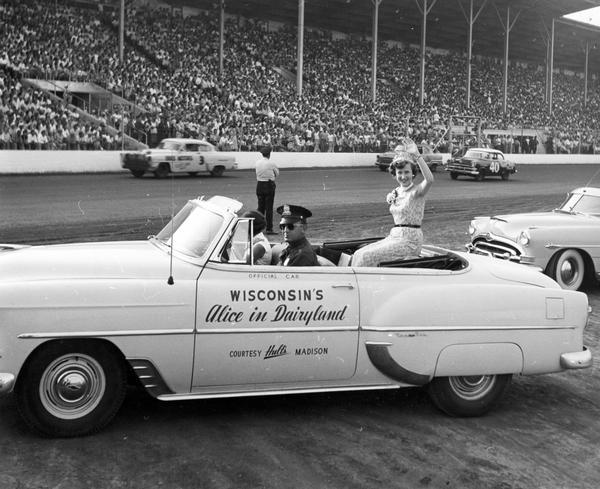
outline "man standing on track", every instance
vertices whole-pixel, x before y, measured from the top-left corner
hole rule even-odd
[[[262,157],[255,163],[257,182],[256,192],[258,200],[258,211],[264,215],[266,220],[266,234],[272,235],[278,233],[273,230],[273,208],[276,185],[274,180],[279,176],[279,171],[275,163],[270,160],[271,150],[271,146],[265,146],[260,150]]]

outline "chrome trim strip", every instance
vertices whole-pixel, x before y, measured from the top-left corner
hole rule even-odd
[[[41,305],[37,306],[33,305],[17,306],[0,306],[0,310],[15,310],[28,309],[42,310],[46,309],[51,310],[59,309],[63,310],[92,309],[118,309],[120,310],[126,308],[161,308],[186,307],[190,307],[190,303],[171,303],[149,304],[144,304],[140,303],[138,304],[116,304],[104,305],[100,304],[92,305],[87,304],[55,305]]]
[[[425,385],[431,381],[432,375],[421,374],[407,369],[401,366],[391,355],[389,351],[389,345],[381,344],[372,344],[367,343],[366,348],[368,356],[371,362],[380,372],[394,380],[411,385]]]
[[[366,326],[361,328],[361,331],[378,332],[400,332],[404,333],[409,332],[427,332],[450,331],[482,331],[505,330],[533,330],[556,329],[576,329],[576,326],[563,326],[559,327],[548,325],[546,326],[450,326],[426,327],[416,328],[413,326],[404,328],[394,327],[378,327]]]
[[[80,331],[66,332],[42,333],[23,333],[17,336],[20,339],[37,339],[60,338],[66,338],[75,337],[79,338],[84,337],[104,337],[127,336],[147,336],[170,335],[192,334],[194,329],[173,329],[171,330],[134,330],[112,331],[102,331],[84,332]]]
[[[562,248],[600,248],[600,245],[596,244],[576,244],[578,245],[570,244],[563,244],[549,243],[545,245],[545,248],[551,249]]]
[[[301,327],[285,328],[229,328],[209,329],[196,330],[196,334],[234,334],[263,333],[294,333],[298,332],[302,333],[313,332],[330,332],[343,331],[358,332],[359,330],[358,326],[351,327],[345,326],[338,327],[309,327],[305,328]]]
[[[264,396],[292,394],[304,394],[325,392],[328,393],[334,392],[355,391],[377,390],[388,389],[396,389],[400,387],[396,384],[377,384],[379,385],[357,386],[346,386],[330,387],[308,388],[269,390],[238,391],[230,392],[220,392],[204,394],[200,393],[194,394],[185,394],[159,395],[157,399],[163,401],[198,400],[203,399],[230,398],[241,397]]]

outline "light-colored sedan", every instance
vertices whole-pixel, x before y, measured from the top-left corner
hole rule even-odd
[[[156,148],[139,151],[120,153],[121,167],[130,171],[134,177],[139,178],[149,172],[158,178],[163,178],[172,173],[186,173],[194,176],[201,172],[208,172],[213,176],[221,177],[226,170],[233,170],[238,167],[234,157],[218,151],[212,144],[204,140],[171,138],[162,140]]]
[[[469,225],[470,242],[466,247],[472,252],[506,259],[541,268],[548,275],[553,278],[565,289],[577,290],[598,278],[600,269],[600,188],[585,187],[573,190],[559,207],[549,212],[543,212],[512,214],[489,217],[476,217]]]
[[[24,421],[37,432],[52,436],[79,436],[100,430],[115,416],[125,396],[127,379],[134,378],[153,396],[164,401],[302,393],[351,391],[424,386],[439,409],[454,416],[476,416],[485,413],[501,398],[514,375],[541,374],[591,366],[592,355],[582,342],[589,311],[586,294],[561,289],[554,281],[533,268],[426,245],[419,257],[382,263],[377,267],[351,267],[351,254],[370,239],[326,243],[315,247],[322,266],[286,267],[275,264],[282,245],[274,245],[272,265],[252,265],[253,220],[237,216],[242,204],[226,197],[190,200],[159,234],[144,241],[71,244],[30,247],[3,245],[0,252],[0,393],[13,393]]]

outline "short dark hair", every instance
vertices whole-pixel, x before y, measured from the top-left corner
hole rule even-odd
[[[260,153],[261,153],[263,157],[267,158],[270,157],[271,152],[272,150],[271,146],[265,146],[261,148]]]
[[[258,211],[252,210],[244,213],[241,217],[248,218],[253,218],[254,220],[253,230],[255,235],[263,231],[266,227],[266,221],[264,215]]]
[[[394,176],[396,175],[398,169],[405,167],[405,166],[410,164],[413,177],[417,176],[417,165],[412,161],[404,159],[393,160],[387,170]]]

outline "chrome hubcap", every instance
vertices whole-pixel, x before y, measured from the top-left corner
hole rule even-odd
[[[449,378],[450,385],[457,395],[465,399],[471,400],[475,400],[485,396],[494,384],[495,376],[483,375],[485,376],[474,376],[452,377]]]
[[[560,270],[560,275],[561,279],[564,284],[568,285],[572,284],[578,280],[579,274],[578,268],[576,263],[569,259],[564,261],[561,265]]]
[[[54,360],[43,373],[40,384],[40,399],[45,409],[54,416],[63,419],[74,419],[82,417],[88,414],[98,405],[104,394],[106,386],[106,380],[103,369],[95,359],[89,356],[80,354],[68,354]]]

